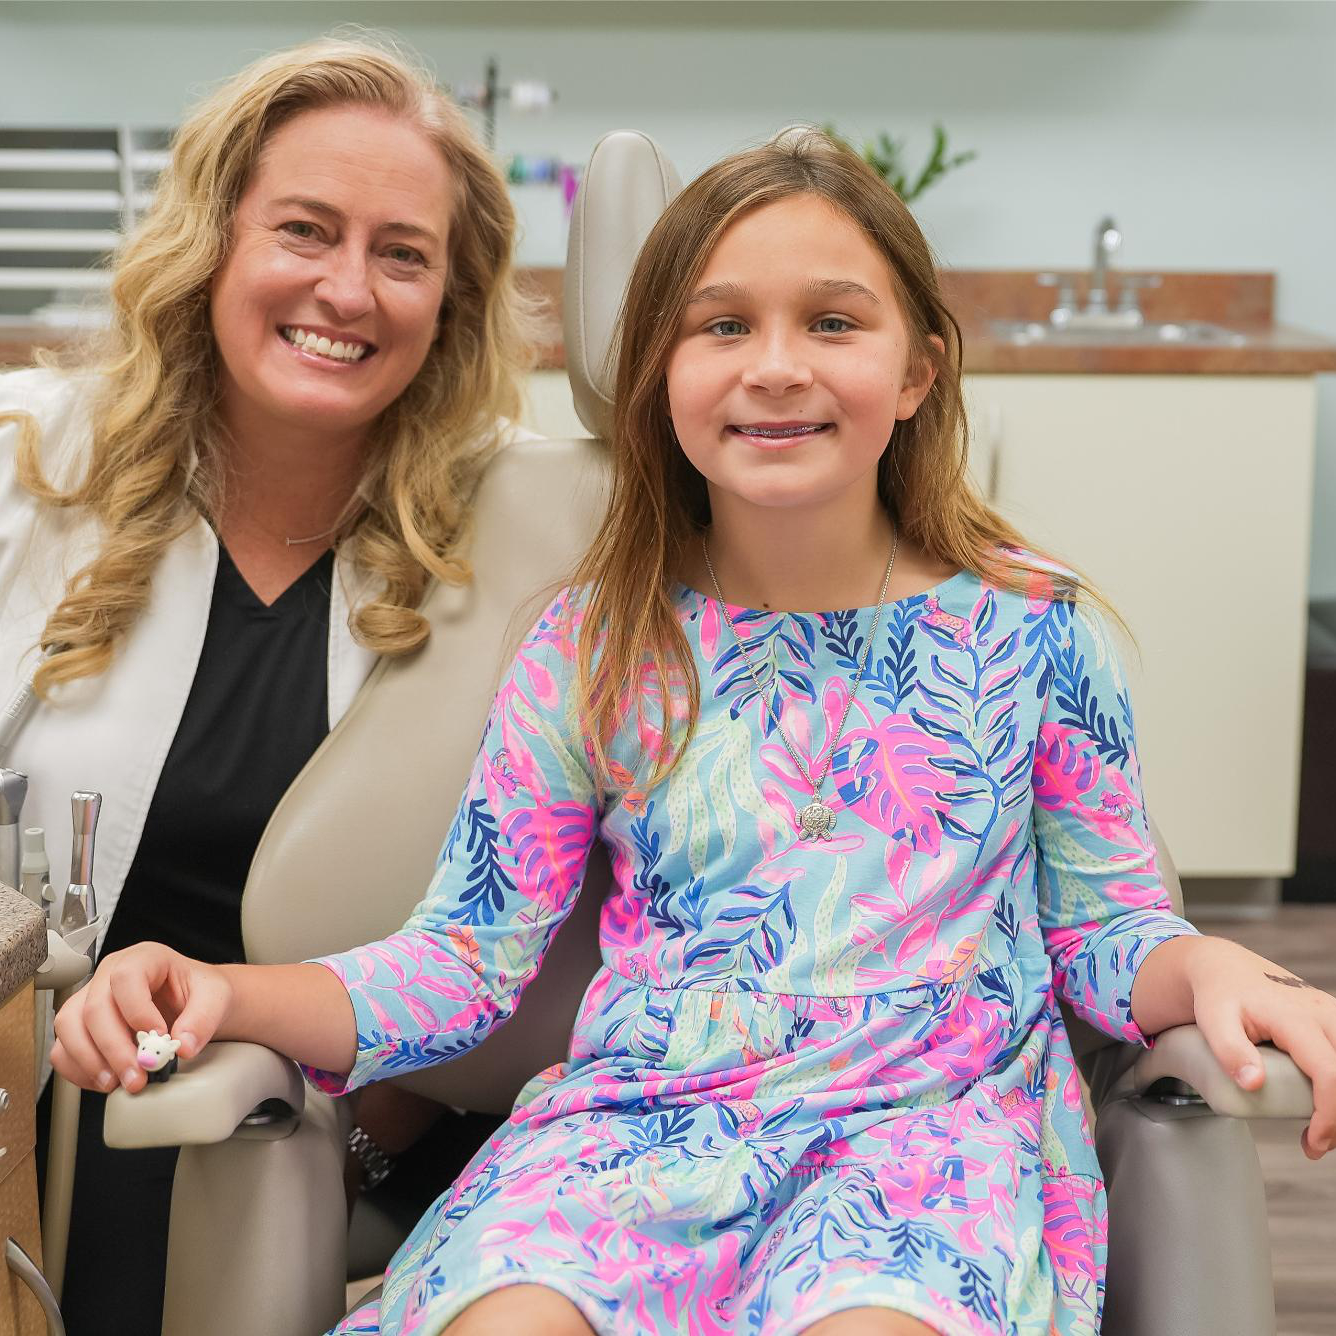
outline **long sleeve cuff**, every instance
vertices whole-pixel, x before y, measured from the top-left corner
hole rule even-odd
[[[1133,982],[1142,962],[1154,947],[1177,936],[1201,934],[1190,922],[1163,909],[1150,908],[1124,913],[1105,923],[1090,922],[1050,930],[1046,943],[1053,965],[1055,991],[1081,1019],[1109,1037],[1149,1048],[1153,1044],[1132,1018],[1131,999]]]
[[[302,1066],[303,1075],[315,1088],[332,1095],[346,1094],[370,1082],[435,1065],[470,1049],[502,1018],[500,1006],[484,988],[477,968],[429,934],[406,930],[377,943],[309,961],[332,971],[346,987],[354,1010],[357,1033],[355,1065],[347,1075]]]

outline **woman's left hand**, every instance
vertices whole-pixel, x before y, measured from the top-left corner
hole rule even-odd
[[[1218,1060],[1244,1090],[1257,1090],[1265,1079],[1257,1043],[1269,1041],[1288,1053],[1313,1084],[1314,1113],[1299,1141],[1306,1157],[1316,1160],[1336,1146],[1336,998],[1310,984],[1290,970],[1223,938],[1201,938],[1186,967],[1197,1025]]]

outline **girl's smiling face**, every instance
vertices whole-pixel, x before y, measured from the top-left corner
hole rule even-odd
[[[688,301],[666,374],[670,414],[682,450],[711,486],[759,508],[819,507],[845,497],[864,505],[896,420],[912,417],[936,375],[928,360],[911,358],[909,333],[894,293],[887,260],[852,219],[820,197],[803,194],[758,207],[729,225],[716,245]]]

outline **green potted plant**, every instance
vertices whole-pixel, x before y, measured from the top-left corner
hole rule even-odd
[[[912,174],[905,160],[903,142],[891,139],[885,132],[879,133],[875,140],[864,144],[860,149],[829,124],[823,127],[827,134],[858,152],[864,159],[907,204],[911,204],[946,173],[973,160],[978,155],[973,149],[948,156],[946,132],[940,124],[934,124],[932,148],[926,161],[916,175]]]

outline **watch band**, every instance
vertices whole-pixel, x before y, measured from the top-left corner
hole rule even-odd
[[[347,1141],[348,1150],[359,1163],[363,1172],[362,1192],[373,1191],[387,1178],[394,1168],[395,1160],[389,1155],[359,1126],[355,1125],[349,1133]]]

